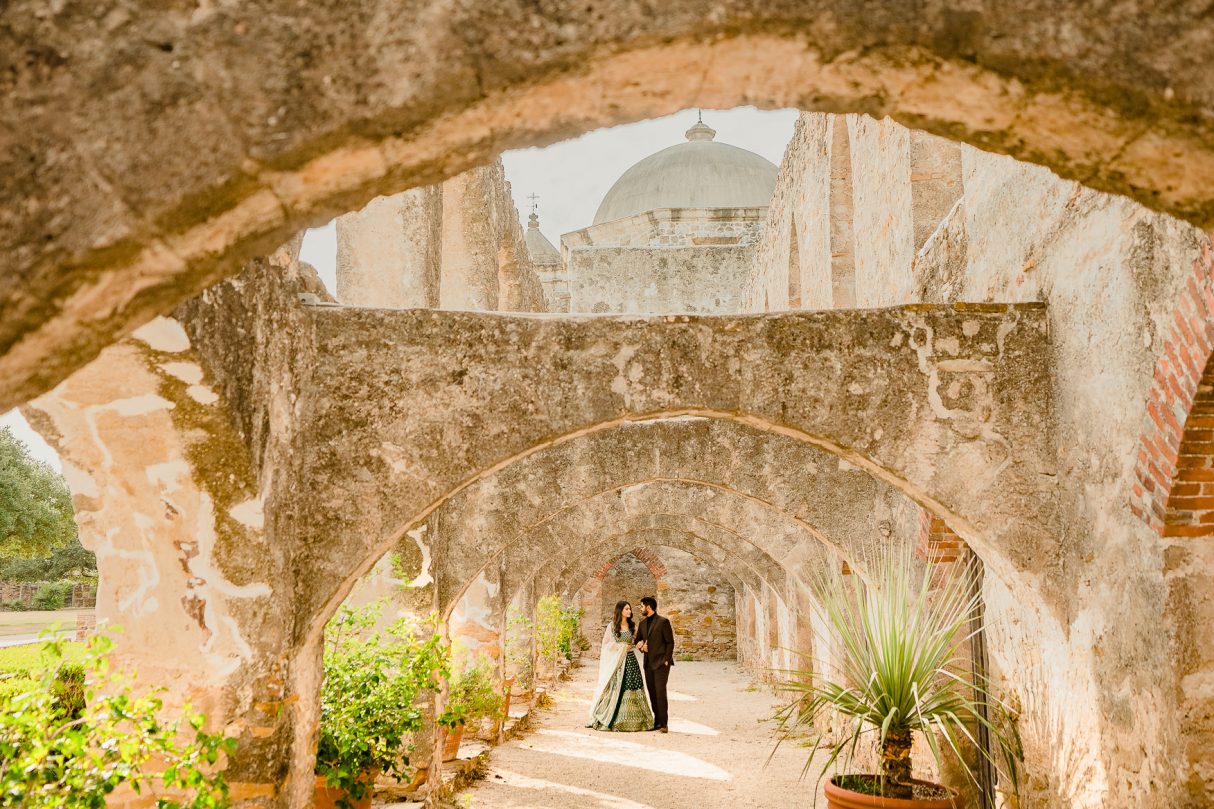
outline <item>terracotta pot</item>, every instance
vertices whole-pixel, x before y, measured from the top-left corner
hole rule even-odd
[[[464,732],[465,726],[461,724],[457,726],[454,730],[446,730],[446,736],[444,745],[442,762],[446,762],[454,760],[458,757],[458,753]]]
[[[856,792],[836,786],[832,780],[825,783],[824,790],[828,809],[962,809],[963,805],[958,792],[950,788],[915,779],[914,783],[939,787],[949,791],[949,797],[929,800],[885,798]]]
[[[324,776],[316,776],[315,783],[315,798],[314,803],[315,809],[337,809],[337,802],[346,795],[346,789],[328,787]],[[353,809],[371,809],[373,790],[369,790],[362,799],[352,802]]]

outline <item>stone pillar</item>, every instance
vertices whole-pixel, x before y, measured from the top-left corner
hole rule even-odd
[[[345,304],[386,308],[433,308],[438,306],[443,210],[441,186],[427,186],[388,197],[377,197],[361,210],[337,218],[337,300]]]
[[[499,299],[498,278],[498,243],[485,207],[485,169],[475,169],[446,181],[442,186],[442,260],[439,307],[443,309],[492,311],[498,309]]]
[[[856,305],[854,240],[853,227],[852,168],[849,132],[846,115],[831,116],[830,151],[829,232],[830,248],[831,288],[834,308],[852,308]]]
[[[124,631],[113,636],[112,668],[139,672],[139,681],[163,687],[167,715],[180,710],[184,703],[207,715],[209,726],[238,738],[239,746],[226,771],[237,807],[281,807],[292,743],[300,726],[300,700],[290,693],[294,668],[303,664],[291,647],[292,591],[287,544],[270,541],[263,516],[264,502],[249,453],[178,321],[161,317],[136,331],[133,337],[107,348],[98,358],[24,410],[33,425],[60,452],[76,510],[82,544],[96,553],[100,578],[97,605],[98,632],[120,625]]]

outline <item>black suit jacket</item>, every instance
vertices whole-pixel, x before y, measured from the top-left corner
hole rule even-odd
[[[666,617],[656,614],[642,620],[637,630],[637,642],[644,641],[648,644],[648,650],[645,654],[645,662],[646,668],[655,669],[663,665],[673,666],[674,639],[672,627],[670,622]]]

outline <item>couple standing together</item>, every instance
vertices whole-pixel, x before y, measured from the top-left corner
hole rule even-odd
[[[612,623],[606,626],[600,656],[600,667],[597,687],[591,702],[589,727],[597,730],[628,731],[668,730],[667,684],[673,661],[674,638],[670,621],[656,612],[657,605],[655,597],[647,596],[641,600],[642,619],[639,625],[634,624],[631,606],[627,601],[617,602]]]

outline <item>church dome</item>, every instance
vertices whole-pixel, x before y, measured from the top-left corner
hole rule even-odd
[[[593,220],[595,225],[655,210],[669,208],[736,208],[768,206],[774,191],[778,168],[762,156],[734,146],[713,141],[716,132],[700,121],[686,132],[687,142],[664,149],[634,164],[616,182],[604,197]]]
[[[539,228],[539,220],[538,215],[534,210],[529,217],[528,228],[525,234],[525,243],[533,263],[537,265],[559,265],[561,261],[560,253],[542,233]]]

